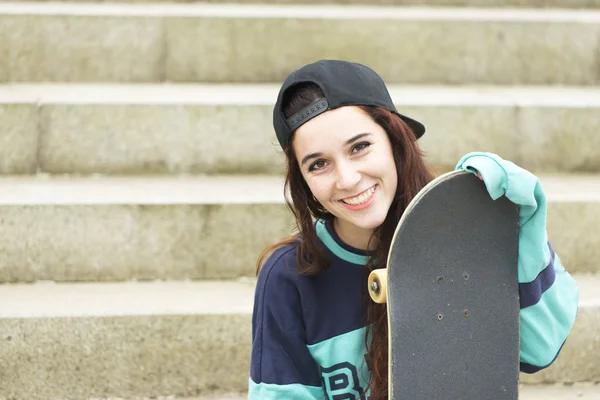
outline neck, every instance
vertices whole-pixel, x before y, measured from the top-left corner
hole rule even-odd
[[[342,241],[352,247],[362,250],[369,251],[374,249],[375,242],[371,238],[374,230],[368,229],[364,229],[350,223],[343,221],[336,217],[333,222],[333,226],[337,234]],[[371,240],[370,247],[369,244],[370,239]]]

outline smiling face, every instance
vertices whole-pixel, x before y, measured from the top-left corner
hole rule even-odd
[[[345,237],[368,234],[383,223],[394,198],[397,186],[397,173],[390,142],[384,129],[358,107],[348,106],[328,111],[303,124],[294,132],[293,147],[302,174],[314,196],[328,212],[336,217],[335,226],[341,238]]]

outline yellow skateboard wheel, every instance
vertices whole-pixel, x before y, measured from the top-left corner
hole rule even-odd
[[[368,279],[369,293],[373,301],[377,303],[382,304],[387,302],[387,269],[374,269],[370,274]]]

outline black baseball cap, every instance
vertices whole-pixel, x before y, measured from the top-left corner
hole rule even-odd
[[[325,111],[344,106],[375,106],[390,110],[401,118],[413,130],[418,140],[425,132],[425,127],[419,122],[401,114],[397,110],[381,77],[374,71],[365,65],[341,60],[322,60],[306,65],[291,73],[285,80],[280,90],[273,112],[273,123],[279,143],[283,149],[289,144],[293,132],[303,124]],[[326,98],[314,102],[287,119],[285,117],[282,110],[282,102],[286,91],[297,84],[310,82],[320,87]]]

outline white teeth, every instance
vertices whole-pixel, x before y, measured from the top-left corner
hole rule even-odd
[[[358,205],[364,203],[370,199],[375,190],[375,186],[370,189],[364,193],[360,195],[355,197],[342,200],[344,202],[351,205]]]

